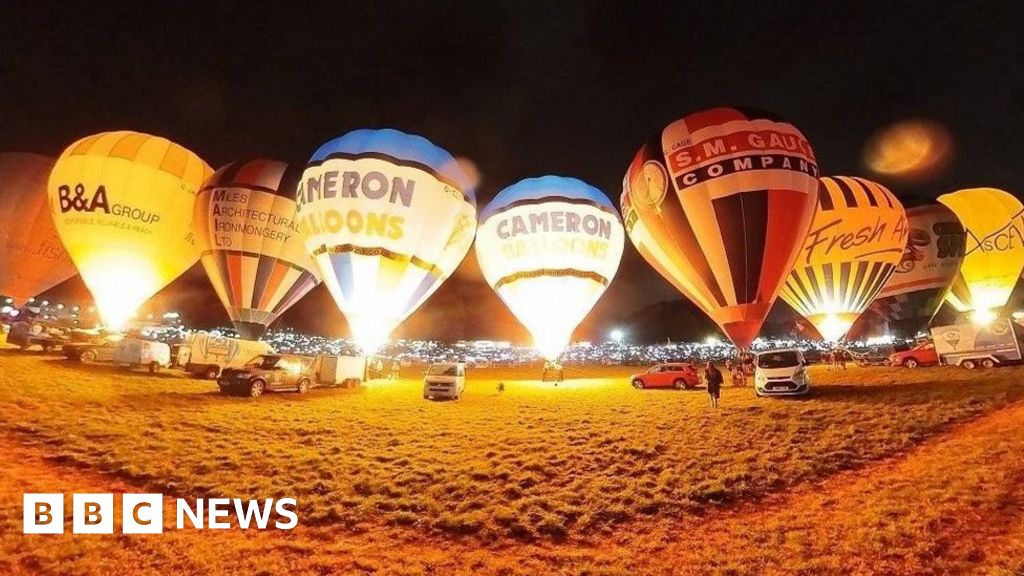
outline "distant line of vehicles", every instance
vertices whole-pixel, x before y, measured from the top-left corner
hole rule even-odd
[[[59,349],[66,358],[84,364],[106,363],[129,368],[147,368],[151,374],[169,368],[178,368],[193,376],[216,381],[222,393],[258,397],[267,392],[290,391],[305,393],[314,387],[327,386],[356,387],[375,373],[381,377],[383,370],[371,370],[366,358],[329,355],[307,356],[276,353],[268,343],[197,332],[189,335],[181,344],[172,345],[162,342],[96,330],[70,330],[37,322],[22,322],[12,325],[6,342],[25,350],[37,346],[48,353]],[[433,363],[424,374],[423,395],[426,400],[459,399],[466,389],[466,364],[461,362]]]

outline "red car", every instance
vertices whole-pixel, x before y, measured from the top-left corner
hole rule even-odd
[[[939,363],[939,357],[932,342],[924,342],[908,350],[893,353],[889,358],[889,364],[892,366],[901,366],[909,368],[916,368],[922,366],[937,366]]]
[[[673,388],[681,390],[696,387],[699,383],[699,378],[697,370],[692,364],[679,363],[659,364],[642,373],[631,376],[631,382],[634,388],[638,389],[653,388]]]

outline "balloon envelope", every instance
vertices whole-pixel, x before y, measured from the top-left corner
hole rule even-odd
[[[354,338],[367,354],[375,351],[407,316],[419,307],[456,269],[470,248],[476,228],[475,196],[471,180],[449,153],[421,137],[388,129],[380,130],[358,130],[326,143],[314,153],[304,172],[297,191],[299,224],[307,234],[306,247],[316,262],[325,283],[349,324]]]
[[[939,203],[907,209],[909,236],[903,255],[893,274],[878,295],[871,307],[892,324],[901,323],[909,332],[914,333],[925,328],[939,310],[959,269],[964,254],[965,236],[963,225],[952,211]]]
[[[652,266],[715,321],[736,345],[746,349],[757,335],[792,265],[810,224],[818,195],[817,166],[809,143],[795,127],[763,113],[732,108],[716,108],[688,115],[660,131],[637,153],[624,179],[621,203],[625,227],[636,248]]]
[[[844,337],[858,317],[870,304],[888,280],[901,260],[908,237],[906,213],[902,205],[890,191],[878,184],[861,178],[839,177],[822,177],[818,209],[797,260],[782,292],[782,298],[810,322],[826,341],[837,341]]]
[[[536,347],[549,361],[557,358],[569,343],[574,330],[601,297],[617,271],[624,247],[624,231],[615,208],[601,191],[575,178],[546,176],[521,181],[501,191],[482,211],[476,242],[477,259],[485,278],[513,313],[531,333]]]
[[[58,160],[50,176],[48,190],[50,207],[59,236],[95,301],[103,320],[111,327],[121,327],[146,300],[193,265],[199,257],[190,231],[196,192],[212,171],[197,155],[166,139],[137,132],[121,131],[101,133],[81,139],[67,148]]]
[[[193,222],[193,230],[201,261],[208,276],[235,327],[244,339],[259,339],[271,323],[319,283],[319,273],[305,246],[305,237],[299,232],[296,220],[295,190],[303,169],[270,159],[231,163],[218,170],[204,185],[197,197]]]
[[[75,273],[75,269],[57,234],[47,203],[47,182],[55,161],[45,156],[22,153],[0,153],[0,293],[14,298],[18,304],[72,277]]]
[[[1024,268],[1024,204],[1009,193],[993,188],[977,188],[958,191],[940,196],[938,200],[953,211],[961,221],[966,231],[965,254],[959,272],[947,297],[948,301],[960,312],[972,312],[979,318],[988,316],[1006,304]]]

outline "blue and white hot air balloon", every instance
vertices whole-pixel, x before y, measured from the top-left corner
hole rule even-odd
[[[535,347],[549,360],[557,358],[569,343],[574,330],[600,298],[614,277],[622,255],[625,235],[617,210],[601,191],[578,179],[558,176],[544,176],[520,181],[500,192],[481,214],[476,245],[479,264],[486,279],[512,312],[532,335]]]
[[[476,227],[475,189],[472,180],[449,153],[424,138],[389,129],[371,130],[356,130],[326,143],[313,154],[302,176],[296,194],[299,222],[306,236],[306,248],[313,257],[330,292],[349,323],[353,337],[368,355],[386,341],[390,333],[428,298],[456,269],[471,247]]]

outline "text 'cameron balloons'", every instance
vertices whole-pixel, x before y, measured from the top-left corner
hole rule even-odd
[[[871,307],[892,324],[901,323],[911,335],[927,326],[940,308],[958,271],[964,254],[965,238],[964,228],[954,213],[940,203],[907,209],[909,237],[901,259],[890,279],[879,293]]]
[[[837,341],[843,338],[860,315],[871,303],[890,277],[901,260],[907,241],[908,234],[906,214],[902,205],[890,191],[878,184],[864,179],[840,176],[822,178],[818,208],[798,258],[782,292],[783,299],[815,326],[820,335],[827,341]]]
[[[95,301],[104,322],[110,327],[121,328],[143,303],[194,264],[199,257],[190,232],[196,192],[213,171],[197,155],[166,139],[137,132],[121,131],[101,133],[79,140],[66,149],[56,163],[49,180],[50,207],[59,236]]]
[[[47,203],[47,182],[55,160],[41,155],[19,153],[0,153],[0,293],[14,298],[17,305],[75,275],[75,269],[57,234]]]
[[[597,189],[575,178],[545,176],[521,181],[501,191],[482,212],[476,247],[478,260],[485,279],[532,335],[535,347],[549,360],[557,358],[569,343],[574,330],[596,303],[612,280],[619,266],[624,246],[624,231],[617,212],[607,197]]]
[[[947,297],[948,301],[960,312],[971,312],[978,321],[984,321],[1006,304],[1024,268],[1024,204],[1009,193],[993,188],[977,188],[958,191],[940,196],[938,200],[953,211],[962,223],[966,232],[965,254],[958,274]]]
[[[818,168],[810,145],[796,127],[762,113],[731,108],[716,108],[689,115],[660,131],[637,153],[624,179],[621,203],[626,230],[638,250],[651,265],[715,321],[738,347],[747,348],[757,335],[790,270],[813,217],[818,189]]]
[[[203,266],[236,329],[245,338],[254,340],[262,337],[269,325],[319,283],[319,273],[305,246],[305,237],[297,230],[295,192],[303,168],[271,160],[253,160],[230,164],[218,170],[206,183],[197,196],[192,229]]]
[[[458,267],[472,244],[476,228],[475,195],[470,179],[449,153],[421,137],[386,129],[354,131],[321,146],[313,155],[298,186],[297,197],[300,225],[307,234],[306,247],[315,260],[325,283],[351,328],[353,337],[366,353],[373,353],[405,318],[420,306]]]

